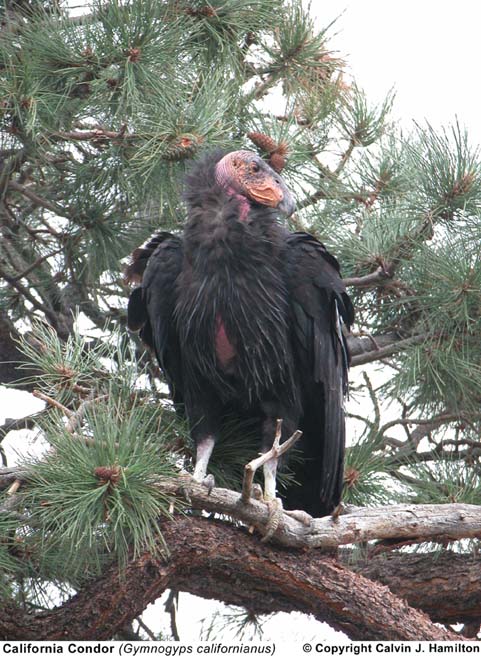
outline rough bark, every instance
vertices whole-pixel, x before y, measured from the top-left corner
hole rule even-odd
[[[168,563],[147,555],[130,565],[123,579],[114,567],[66,604],[51,612],[34,616],[8,605],[0,613],[0,636],[10,639],[22,637],[28,639],[107,639],[137,615],[168,587],[246,607],[259,613],[299,610],[326,621],[357,639],[450,639],[410,606],[426,611],[434,622],[473,622],[481,616],[481,595],[479,559],[457,554],[384,554],[353,565],[342,555],[343,565],[320,550],[376,539],[393,539],[398,541],[459,539],[481,535],[481,507],[462,504],[440,505],[404,505],[379,508],[361,508],[340,517],[316,519],[307,525],[284,513],[271,541],[279,546],[260,546],[258,534],[246,536],[242,529],[190,517],[164,523],[163,530],[172,554]],[[253,500],[248,504],[240,503],[240,494],[216,487],[211,493],[185,476],[158,481],[164,492],[184,497],[188,489],[193,507],[235,517],[264,535],[269,520],[266,504]],[[0,488],[17,480],[28,483],[28,469],[0,469]]]
[[[412,607],[421,609],[429,615],[432,621],[445,624],[481,622],[481,559],[480,555],[462,554],[446,551],[442,553],[407,553],[395,552],[374,557],[368,560],[355,563],[350,562],[346,557],[342,561],[352,570],[372,580],[386,585],[393,593],[402,598]]]
[[[15,333],[13,325],[10,321],[5,313],[0,312],[0,384],[7,384],[16,381],[20,378],[25,377],[25,372],[18,370],[18,362],[25,359],[18,349],[16,344],[12,337]]]
[[[168,587],[247,607],[256,612],[295,610],[308,613],[338,629],[344,631],[353,639],[384,640],[441,640],[460,639],[457,635],[434,626],[425,614],[410,607],[386,588],[346,569],[335,558],[312,551],[301,553],[264,545],[241,529],[210,520],[183,516],[173,521],[165,521],[162,527],[171,555],[166,561],[147,554],[131,563],[121,575],[115,565],[101,577],[89,584],[67,603],[51,611],[32,614],[10,604],[0,609],[0,638],[6,640],[107,639],[135,617]]]
[[[362,365],[393,356],[399,352],[412,346],[427,341],[428,336],[423,334],[414,335],[410,337],[402,338],[396,333],[388,333],[384,335],[375,335],[371,337],[358,337],[348,336],[347,340],[351,356],[351,367]]]

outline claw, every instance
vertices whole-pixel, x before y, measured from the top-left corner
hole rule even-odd
[[[202,485],[206,488],[207,488],[208,494],[209,496],[211,494],[212,490],[215,486],[215,479],[213,475],[212,474],[208,474],[202,481]]]
[[[279,525],[283,512],[283,507],[281,499],[276,498],[267,502],[268,507],[269,511],[269,515],[268,520],[266,526],[266,531],[264,535],[260,541],[264,543],[269,541],[275,533]]]
[[[190,488],[188,484],[183,484],[181,487],[181,493],[184,497],[188,505],[192,505],[192,501],[190,495]]]
[[[312,521],[313,517],[305,511],[301,510],[293,510],[291,511],[284,511],[286,515],[287,515],[298,521],[304,525],[310,528]]]
[[[344,514],[345,510],[344,506],[341,501],[332,512],[331,515],[333,521],[337,521],[340,515]]]

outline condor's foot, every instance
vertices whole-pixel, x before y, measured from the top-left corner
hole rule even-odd
[[[182,480],[182,484],[180,488],[180,491],[183,496],[188,504],[191,505],[192,503],[191,495],[194,484],[199,484],[206,488],[209,496],[215,486],[215,479],[213,475],[209,474],[205,476],[200,480],[194,475],[190,474],[187,472],[183,472]]]
[[[344,505],[341,501],[333,510],[330,514],[333,521],[337,521],[340,515],[344,514],[346,510]]]
[[[215,486],[215,480],[214,475],[210,474],[199,476],[198,477],[195,472],[192,477],[192,481],[196,483],[201,485],[206,488],[209,495],[210,495],[212,491]]]
[[[291,517],[306,526],[310,528],[313,518],[310,514],[302,510],[284,510],[285,514]]]
[[[215,479],[213,475],[211,474],[207,474],[200,483],[207,489],[208,493],[209,496],[215,486]]]
[[[284,514],[294,519],[307,527],[311,527],[312,516],[306,512],[301,510],[284,510],[282,502],[280,498],[277,497],[266,501],[269,511],[267,524],[266,525],[266,531],[261,541],[266,542],[270,540],[275,533]]]
[[[265,529],[265,533],[261,540],[264,543],[269,541],[273,536],[277,530],[282,517],[284,511],[281,499],[276,497],[266,502],[268,507],[268,520]]]
[[[254,499],[258,501],[262,501],[264,499],[264,495],[261,484],[255,483],[252,486],[250,498]]]

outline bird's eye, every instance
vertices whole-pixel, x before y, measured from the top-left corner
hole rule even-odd
[[[258,164],[256,163],[252,163],[251,168],[252,172],[255,173],[259,172],[260,168]]]

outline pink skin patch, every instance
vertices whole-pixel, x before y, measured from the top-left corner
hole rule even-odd
[[[250,208],[250,204],[246,197],[241,194],[237,192],[230,186],[226,191],[230,196],[232,196],[238,200],[240,207],[239,220],[246,221]]]
[[[237,191],[233,186],[227,184],[230,176],[227,165],[227,160],[234,154],[232,153],[225,157],[217,164],[215,177],[218,184],[222,186],[226,189],[226,193],[238,200],[240,207],[239,220],[246,221],[250,208],[249,200],[242,194]]]
[[[222,367],[227,367],[236,354],[235,350],[228,338],[223,321],[220,316],[216,316],[216,322],[215,345],[217,358]]]

